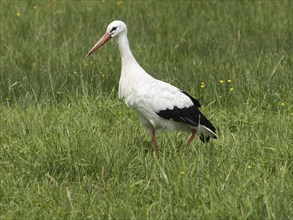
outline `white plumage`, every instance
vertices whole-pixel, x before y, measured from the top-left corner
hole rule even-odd
[[[112,38],[115,38],[119,47],[122,63],[121,74],[119,84],[119,89],[118,93],[119,97],[124,99],[126,104],[134,108],[142,124],[152,136],[152,143],[154,150],[155,156],[157,156],[157,145],[155,133],[161,129],[166,129],[192,132],[192,134],[188,141],[189,144],[194,139],[196,132],[200,134],[200,137],[203,142],[208,142],[210,137],[217,138],[216,131],[214,127],[209,121],[197,108],[201,106],[198,101],[183,91],[172,85],[154,78],[145,72],[143,68],[138,64],[130,49],[127,37],[127,28],[124,22],[116,20],[110,23],[105,34],[94,46],[88,53],[87,57],[98,49],[105,43]]]

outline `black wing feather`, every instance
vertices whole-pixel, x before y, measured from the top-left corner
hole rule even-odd
[[[174,107],[173,109],[168,109],[157,112],[157,114],[161,117],[165,119],[172,120],[179,122],[182,122],[196,127],[200,124],[203,125],[211,130],[215,133],[216,133],[216,129],[215,128],[209,120],[199,111],[198,107],[200,107],[201,106],[199,102],[188,94],[184,92],[183,93],[185,94],[191,99],[194,105],[186,108],[179,108],[175,106]],[[200,139],[204,142],[208,142],[210,138],[204,138],[201,134]]]
[[[183,93],[189,97],[192,101],[196,107],[201,107],[201,106],[198,100],[197,100],[187,93],[188,92],[182,91],[182,93]]]
[[[178,122],[182,122],[196,127],[200,122],[200,124],[205,126],[214,132],[217,130],[215,128],[212,124],[199,110],[196,106],[191,106],[187,108],[181,108],[181,109],[175,106],[171,111],[170,109],[162,110],[156,114],[158,114],[162,118],[170,120],[171,119]]]

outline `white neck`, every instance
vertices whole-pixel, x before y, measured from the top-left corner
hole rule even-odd
[[[128,39],[126,34],[122,34],[116,38],[117,43],[119,47],[121,57],[122,67],[122,71],[125,67],[129,65],[138,64],[131,51],[129,45]]]
[[[130,49],[126,33],[120,35],[116,38],[117,44],[118,44],[121,56],[121,74],[119,82],[119,90],[118,94],[119,98],[125,98],[126,103],[130,105],[132,105],[133,101],[132,98],[133,88],[140,84],[143,80],[150,77],[142,68],[137,62],[132,53]]]

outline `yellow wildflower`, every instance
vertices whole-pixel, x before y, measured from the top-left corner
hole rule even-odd
[[[224,83],[224,80],[219,80],[219,83],[222,84]]]
[[[21,14],[22,13],[18,12],[16,14],[17,17],[21,16]]]
[[[228,79],[227,82],[230,83],[233,81],[230,79]]]
[[[232,87],[228,90],[233,91],[234,91],[234,88]]]
[[[183,175],[185,174],[184,171],[180,171],[180,174]]]
[[[286,105],[284,104],[286,103],[282,102],[281,101],[280,106],[284,107]]]

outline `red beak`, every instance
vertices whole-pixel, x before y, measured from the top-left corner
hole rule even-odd
[[[107,33],[105,34],[101,37],[101,38],[93,47],[87,54],[87,56],[89,56],[97,50],[104,44],[109,40],[111,39],[111,35]]]

